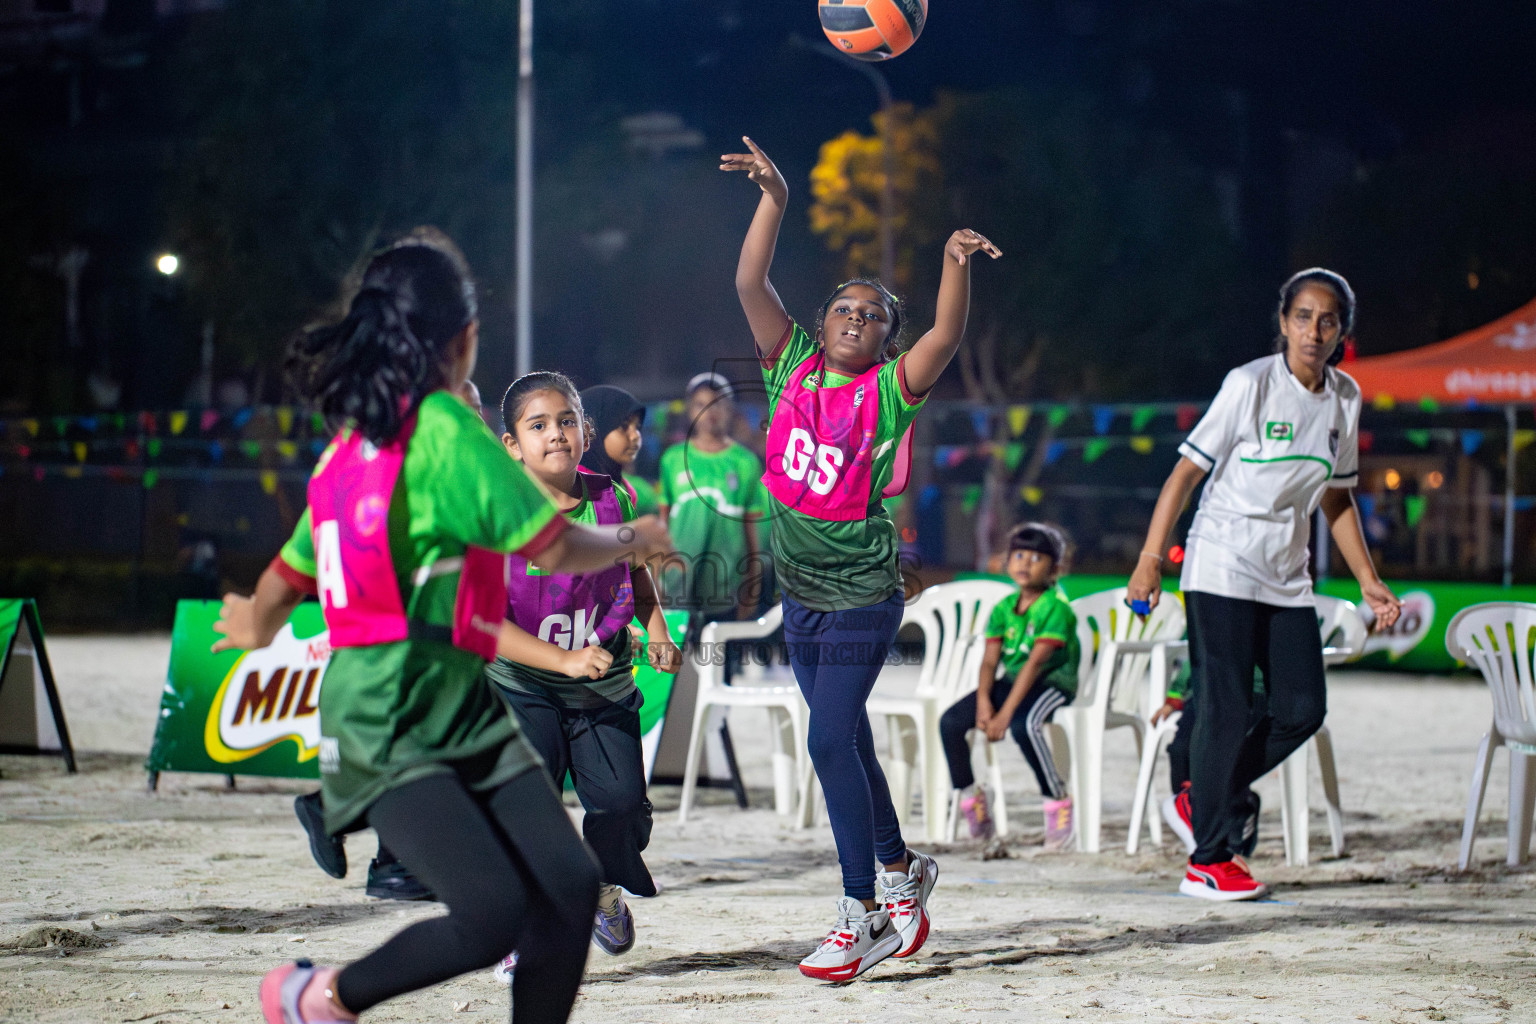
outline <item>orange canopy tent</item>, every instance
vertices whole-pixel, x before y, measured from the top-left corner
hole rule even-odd
[[[1536,402],[1536,299],[1502,318],[1448,340],[1406,351],[1348,361],[1341,367],[1360,385],[1364,399],[1384,409],[1398,402],[1427,402],[1504,406],[1508,445],[1505,480],[1503,556],[1505,587],[1512,583],[1516,498],[1514,472],[1521,432],[1516,430],[1515,405]]]
[[[1380,406],[1401,402],[1416,403],[1428,398],[1438,403],[1473,403],[1487,405],[1536,403],[1536,300],[1502,318],[1448,340],[1406,351],[1348,361],[1341,368],[1360,384],[1364,398]]]

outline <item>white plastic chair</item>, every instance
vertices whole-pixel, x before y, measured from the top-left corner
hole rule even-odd
[[[782,623],[782,605],[774,605],[763,616],[752,622],[717,622],[704,625],[698,647],[705,656],[699,658],[698,682],[678,814],[678,824],[685,823],[695,794],[703,734],[711,708],[756,707],[769,710],[773,743],[773,768],[776,812],[782,815],[794,814],[797,792],[811,770],[806,745],[808,710],[799,689],[792,681],[786,685],[726,685],[724,675],[723,644],[727,641],[761,639],[773,633]]]
[[[976,685],[974,673],[968,680],[960,672],[968,639],[983,626],[993,606],[1014,590],[1010,585],[994,580],[966,580],[927,587],[905,610],[903,624],[915,623],[924,633],[924,658],[914,688],[908,693],[881,692],[878,688],[865,705],[869,714],[886,717],[892,757],[886,776],[899,817],[905,823],[910,813],[914,774],[921,779],[925,835],[931,842],[944,839],[946,798],[952,789],[938,731],[938,719],[947,708]],[[809,800],[803,802],[802,823],[806,825],[813,809]]]
[[[1469,791],[1458,862],[1459,870],[1468,869],[1475,833],[1494,753],[1501,744],[1510,754],[1510,768],[1507,865],[1517,866],[1529,860],[1533,813],[1536,809],[1536,684],[1533,680],[1536,670],[1536,604],[1517,602],[1493,602],[1466,607],[1454,617],[1447,628],[1446,645],[1451,656],[1477,668],[1489,686],[1493,707],[1493,722],[1479,744]]]
[[[1316,750],[1325,798],[1333,857],[1341,857],[1345,849],[1343,822],[1331,736],[1327,724],[1322,724],[1315,734],[1280,765],[1282,829],[1287,864],[1305,867],[1309,862],[1309,820],[1308,750]],[[1346,600],[1314,593],[1325,666],[1333,667],[1363,656],[1368,630],[1355,604]]]
[[[1008,821],[1005,791],[1000,762],[996,755],[995,746],[981,731],[973,729],[967,733],[973,755],[980,747],[986,766],[992,801],[990,808],[997,837],[1005,837],[1008,833]],[[979,631],[967,641],[958,675],[961,681],[971,680],[970,687],[979,688],[981,669],[985,658],[986,637]],[[945,841],[952,842],[956,840],[959,826],[961,791],[951,786],[944,836]],[[965,686],[960,686],[955,700],[969,692]]]
[[[1078,852],[1100,852],[1102,801],[1103,739],[1108,728],[1132,727],[1140,754],[1144,747],[1144,735],[1151,710],[1143,710],[1145,686],[1140,686],[1153,663],[1166,675],[1166,644],[1184,636],[1184,611],[1178,600],[1164,599],[1145,617],[1134,614],[1126,604],[1126,587],[1084,596],[1070,602],[1077,617],[1081,652],[1078,695],[1073,703],[1056,711],[1053,722],[1066,734],[1070,755],[1072,796]]]
[[[1282,829],[1287,864],[1304,867],[1309,861],[1308,749],[1316,749],[1322,777],[1334,857],[1342,856],[1345,846],[1336,770],[1330,733],[1326,724],[1280,766]],[[1318,593],[1315,597],[1325,665],[1334,666],[1362,656],[1368,631],[1354,603]],[[1177,729],[1182,713],[1176,711],[1153,727],[1148,717],[1149,733],[1143,747],[1126,849],[1128,854],[1137,853],[1141,826],[1145,817],[1152,845],[1161,844],[1160,817],[1148,812],[1156,762]],[[1161,645],[1166,658],[1154,661],[1144,705],[1149,716],[1164,702],[1168,676],[1175,658],[1187,657],[1187,643]]]

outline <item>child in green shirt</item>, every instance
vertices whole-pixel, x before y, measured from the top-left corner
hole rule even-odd
[[[1005,570],[1020,589],[993,608],[985,630],[986,650],[977,688],[942,714],[939,730],[954,787],[962,791],[961,808],[974,837],[991,835],[992,825],[984,791],[974,780],[968,734],[975,728],[995,742],[1011,731],[1037,778],[1044,800],[1047,850],[1062,850],[1073,838],[1072,803],[1045,739],[1044,729],[1057,709],[1071,702],[1076,692],[1080,653],[1075,613],[1056,587],[1066,557],[1067,539],[1060,529],[1040,522],[1017,525],[1009,535]]]
[[[670,447],[661,455],[659,490],[660,516],[668,525],[681,560],[664,566],[662,584],[665,603],[691,611],[694,632],[706,622],[733,617],[740,621],[756,617],[760,593],[759,523],[767,506],[761,481],[764,466],[755,454],[732,438],[730,432],[735,412],[732,387],[721,374],[708,372],[695,376],[686,387],[690,430],[688,440]]]

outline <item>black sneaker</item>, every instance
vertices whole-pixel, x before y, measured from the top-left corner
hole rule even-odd
[[[324,829],[321,793],[317,792],[296,797],[294,803],[295,814],[308,836],[310,851],[315,862],[326,873],[336,879],[344,878],[347,872],[347,864],[343,838],[329,836]]]
[[[374,859],[369,866],[365,891],[366,895],[377,898],[410,901],[435,901],[435,895],[398,860],[382,864]]]

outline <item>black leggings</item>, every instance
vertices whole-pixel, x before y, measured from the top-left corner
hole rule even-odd
[[[1034,773],[1043,796],[1048,799],[1063,799],[1067,794],[1067,788],[1058,771],[1044,734],[1045,725],[1052,720],[1055,711],[1073,699],[1060,689],[1038,681],[1021,701],[1010,722],[1009,729]],[[975,728],[977,692],[972,691],[943,713],[940,719],[939,732],[954,788],[965,789],[974,784],[970,745],[966,741],[966,733]],[[988,697],[994,710],[1002,706],[1015,683],[1005,674],[994,681]]]
[[[1326,715],[1326,686],[1318,620],[1312,607],[1281,607],[1186,590],[1194,709],[1190,749],[1191,809],[1197,849],[1190,859],[1197,865],[1229,861],[1235,851],[1231,842],[1248,810],[1248,791],[1252,783],[1279,765],[1317,731]],[[1268,702],[1267,713],[1254,721],[1254,668],[1263,673]]]
[[[601,864],[604,883],[619,885],[638,897],[654,896],[657,890],[641,855],[650,840],[654,811],[647,797],[638,710],[644,700],[638,692],[599,708],[567,708],[556,697],[501,689],[523,729],[524,736],[541,756],[555,786],[562,787],[568,771],[584,810],[583,835]]]
[[[340,973],[335,991],[342,1004],[357,1014],[389,998],[493,965],[516,947],[521,957],[512,987],[513,1021],[519,1024],[566,1022],[584,971],[599,882],[599,867],[576,833],[556,793],[544,772],[530,769],[488,794],[471,794],[456,775],[441,774],[409,782],[382,795],[369,810],[369,820],[378,833],[448,909],[448,914],[414,923]]]

